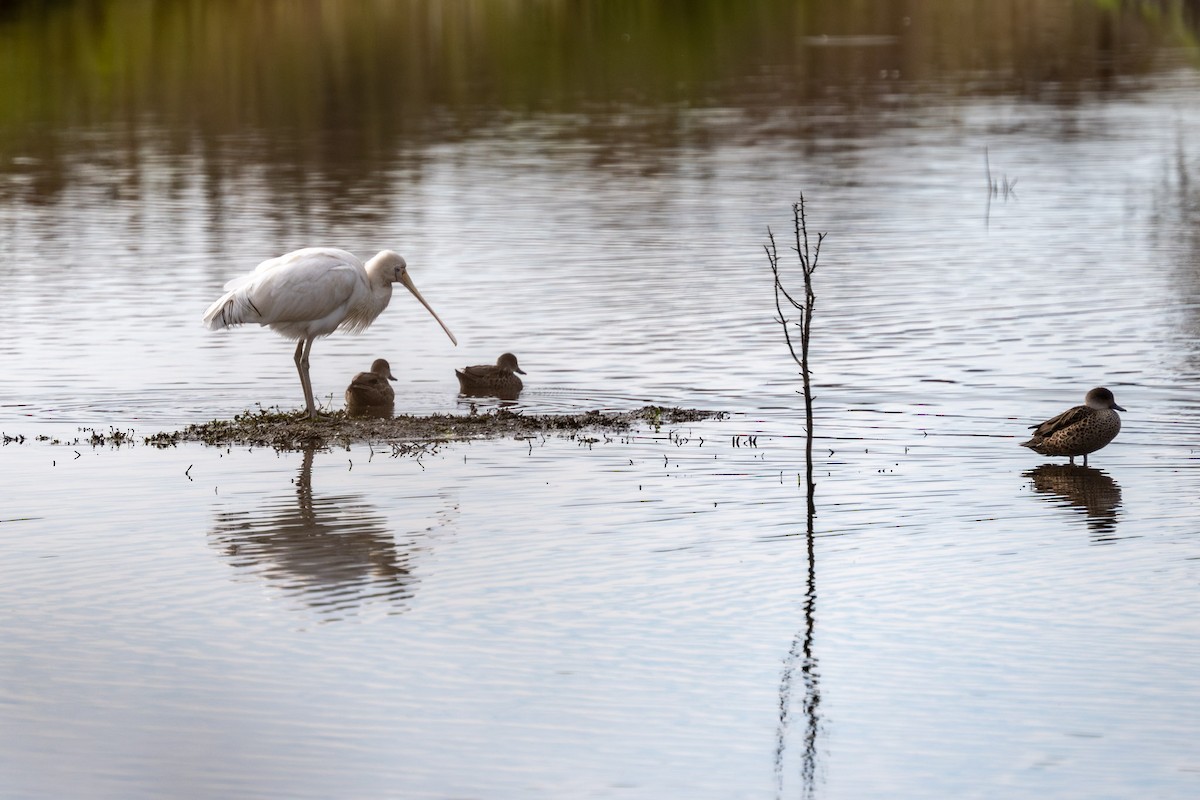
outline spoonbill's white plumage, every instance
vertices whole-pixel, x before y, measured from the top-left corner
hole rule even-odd
[[[364,331],[389,304],[394,282],[402,283],[430,313],[456,345],[456,338],[416,288],[409,277],[405,260],[393,251],[383,250],[365,263],[351,253],[335,248],[314,247],[297,250],[261,263],[251,272],[225,284],[226,293],[206,310],[203,319],[209,329],[214,330],[246,323],[268,326],[284,337],[298,340],[294,358],[304,393],[309,416],[315,418],[317,414],[309,373],[309,356],[314,340],[340,329],[353,333]]]

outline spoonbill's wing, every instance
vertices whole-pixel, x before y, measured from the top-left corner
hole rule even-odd
[[[265,261],[249,274],[230,282],[230,290],[211,306],[204,316],[211,328],[251,322],[271,326],[285,336],[304,338],[331,333],[342,320],[357,294],[369,291],[361,262],[348,252],[326,248],[308,248]]]
[[[357,290],[366,288],[361,268],[322,257],[317,257],[282,264],[261,273],[256,272],[254,278],[241,289],[257,309],[262,323],[299,322],[323,320],[346,306]]]

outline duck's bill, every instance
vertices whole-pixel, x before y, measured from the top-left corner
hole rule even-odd
[[[429,312],[444,330],[454,345],[458,344],[455,336],[423,297],[414,285],[406,271],[400,275],[400,280],[403,284],[413,295]]]

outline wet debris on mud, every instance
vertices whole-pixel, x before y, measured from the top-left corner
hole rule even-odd
[[[94,448],[108,446],[119,448],[123,446],[131,446],[137,441],[133,429],[119,429],[111,425],[108,430],[104,431],[90,427],[83,427],[77,428],[81,435],[67,440],[45,435],[38,435],[33,437],[33,441],[59,445],[74,446],[89,445]],[[23,434],[11,435],[4,433],[0,433],[0,441],[3,445],[14,444],[24,444],[27,440]]]
[[[144,438],[147,445],[169,448],[181,442],[200,442],[213,446],[246,445],[288,450],[351,444],[357,442],[385,442],[402,449],[410,444],[546,434],[572,435],[591,430],[624,431],[643,423],[655,427],[725,417],[721,412],[647,406],[636,411],[618,412],[589,411],[577,414],[526,414],[502,408],[483,414],[414,416],[400,415],[388,419],[354,418],[341,411],[331,412],[313,421],[302,412],[283,412],[276,408],[245,412],[230,419],[190,425],[181,431],[155,434]]]
[[[94,447],[107,446],[119,447],[123,445],[129,445],[134,443],[135,437],[133,429],[121,430],[111,426],[107,432],[100,431],[94,428],[84,427],[79,430],[86,435],[81,441]]]

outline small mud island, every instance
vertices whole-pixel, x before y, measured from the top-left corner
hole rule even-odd
[[[576,414],[525,414],[501,408],[489,412],[464,415],[397,416],[385,419],[363,419],[350,417],[342,410],[311,419],[303,412],[284,413],[275,408],[247,412],[230,419],[190,425],[183,430],[146,437],[146,444],[167,448],[182,442],[200,442],[214,446],[248,445],[290,450],[368,442],[387,443],[426,443],[510,436],[521,437],[546,434],[573,435],[589,431],[625,431],[641,423],[656,427],[725,417],[723,412],[648,406],[633,411],[615,412],[588,411]]]

